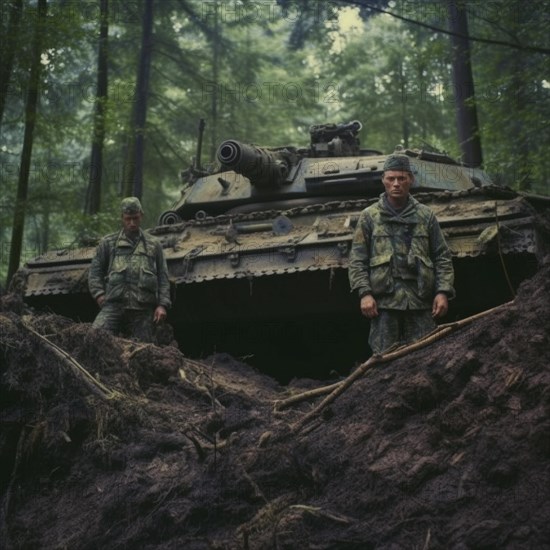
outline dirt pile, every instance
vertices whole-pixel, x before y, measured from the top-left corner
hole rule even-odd
[[[182,356],[176,348],[136,344],[51,315],[25,316],[21,307],[4,298],[0,322],[0,443],[1,539],[8,548],[297,549],[536,549],[549,548],[550,426],[550,266],[546,265],[533,279],[524,283],[515,302],[423,349],[371,369],[300,430],[295,427],[321,398],[304,401],[282,410],[274,410],[274,402],[322,384],[300,379],[285,387],[227,356],[219,355],[201,363]]]

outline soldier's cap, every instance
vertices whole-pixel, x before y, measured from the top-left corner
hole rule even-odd
[[[121,210],[123,214],[132,214],[143,213],[142,207],[140,202],[137,197],[127,197],[121,200]]]
[[[395,171],[406,171],[412,173],[412,169],[410,164],[409,157],[405,155],[391,155],[387,157],[382,170],[387,171],[391,170]]]

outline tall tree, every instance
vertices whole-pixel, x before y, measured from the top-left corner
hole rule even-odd
[[[0,33],[0,127],[2,122],[6,100],[9,88],[15,55],[18,42],[17,38],[21,20],[23,7],[22,0],[15,0],[9,3],[9,14],[8,25],[6,33]]]
[[[486,169],[502,184],[543,194],[550,194],[548,174],[550,170],[550,159],[546,153],[550,137],[550,87],[548,83],[549,66],[548,53],[530,51],[550,44],[547,31],[547,21],[541,16],[548,2],[532,0],[527,11],[524,3],[519,0],[511,0],[501,3],[489,3],[483,10],[484,19],[470,17],[471,33],[475,35],[489,34],[495,38],[503,38],[518,46],[514,49],[474,43],[473,65],[476,87]]]
[[[220,71],[220,50],[221,42],[219,16],[219,4],[216,2],[214,16],[213,31],[211,35],[212,51],[212,80],[214,88],[214,92],[211,97],[211,108],[210,112],[211,122],[211,134],[210,155],[213,159],[218,145],[218,103],[219,95],[217,91],[220,85],[219,73]]]
[[[477,115],[477,109],[471,63],[466,7],[463,3],[456,0],[448,0],[448,7],[450,27],[453,33],[451,37],[453,48],[453,77],[455,97],[457,127],[463,162],[470,166],[480,166],[482,162],[482,154]]]
[[[108,21],[109,11],[108,0],[100,0],[100,26],[97,67],[97,81],[94,114],[92,143],[88,187],[85,210],[87,214],[95,214],[100,210],[103,167],[103,150],[105,135],[105,122],[108,93],[108,37],[109,25]]]
[[[47,0],[38,0],[36,21],[33,42],[32,55],[26,103],[25,118],[25,127],[15,207],[8,272],[8,283],[19,266],[22,247],[29,177],[31,164],[34,130],[36,122],[39,86],[40,82],[42,46],[42,38],[44,34],[47,14]]]
[[[136,100],[134,104],[132,119],[131,138],[127,158],[124,191],[124,195],[133,195],[141,199],[143,188],[143,168],[146,120],[147,114],[147,102],[149,90],[149,79],[153,45],[153,0],[145,0],[142,21],[142,31],[141,48],[138,63],[138,70],[136,84]]]

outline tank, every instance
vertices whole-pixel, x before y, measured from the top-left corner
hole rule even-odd
[[[234,139],[222,142],[216,153],[216,167],[208,172],[200,167],[200,144],[197,163],[182,174],[181,196],[150,230],[163,244],[173,288],[174,306],[169,316],[182,350],[195,356],[225,350],[253,361],[259,355],[272,360],[275,369],[292,364],[317,364],[324,373],[368,354],[366,339],[369,323],[360,315],[356,296],[350,294],[347,270],[351,241],[360,212],[376,200],[383,190],[381,179],[386,154],[378,150],[362,148],[358,136],[362,126],[359,121],[311,126],[309,146],[261,147]],[[429,205],[437,216],[453,254],[458,298],[452,302],[448,320],[487,308],[511,298],[518,283],[536,270],[543,245],[534,222],[538,208],[550,205],[549,198],[531,197],[495,184],[483,170],[462,165],[445,154],[433,150],[397,148],[400,153],[409,156],[415,178],[411,191],[419,201]],[[87,272],[95,246],[52,251],[27,263],[15,280],[26,301],[90,321],[96,311],[87,291]]]

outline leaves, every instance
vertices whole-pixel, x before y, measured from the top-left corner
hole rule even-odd
[[[307,146],[309,125],[358,119],[362,121],[361,146],[391,152],[396,144],[437,147],[458,158],[460,154],[456,136],[454,97],[464,91],[451,80],[449,35],[417,25],[414,21],[444,30],[448,29],[446,9],[429,1],[392,6],[389,2],[272,1],[164,0],[155,3],[150,87],[144,138],[144,200],[149,225],[180,195],[179,171],[189,166],[196,151],[198,118],[206,118],[202,164],[211,165],[218,144],[229,137],[266,146]],[[57,248],[96,222],[82,215],[85,203],[95,106],[100,0],[81,3],[50,0],[41,61],[43,69],[35,131],[25,229],[25,246],[30,249]],[[548,194],[550,158],[544,149],[550,138],[550,89],[548,55],[534,51],[550,46],[543,0],[531,2],[528,10],[520,0],[468,3],[470,35],[514,45],[472,41],[472,63],[483,152],[487,170],[508,185]],[[105,137],[103,153],[101,230],[117,225],[116,207],[127,166],[127,140],[131,113],[137,98],[135,85],[141,32],[142,1],[121,0],[109,3],[109,86],[105,109]],[[9,32],[9,10],[17,1],[6,2],[6,15],[1,22],[3,60],[12,48],[15,52],[1,129],[0,156],[1,165],[0,234],[3,253],[8,249],[19,168],[33,24],[36,13],[33,2],[24,2],[16,40]],[[0,275],[6,271],[6,254],[0,258]],[[405,17],[400,19],[380,12],[380,8]]]

